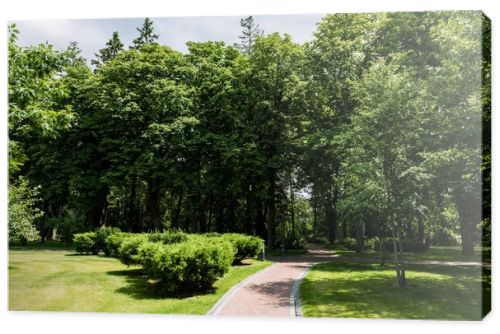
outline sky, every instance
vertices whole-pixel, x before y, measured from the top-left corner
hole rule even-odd
[[[113,31],[118,31],[126,48],[138,34],[136,28],[141,26],[145,18],[125,18],[123,19],[94,19],[54,20],[26,20],[14,21],[20,31],[19,44],[24,46],[35,45],[47,42],[57,48],[65,49],[71,41],[77,41],[82,52],[82,56],[88,60],[93,58],[95,53],[100,49],[104,47],[106,42],[110,39]],[[205,17],[187,17],[153,18],[155,32],[159,35],[159,43],[183,52],[187,51],[185,43],[190,40],[199,42],[212,40],[223,41],[231,45],[239,41],[238,37],[241,33],[240,16],[207,16]],[[317,23],[323,15],[276,15],[254,16],[254,20],[266,34],[277,32],[290,34],[295,42],[302,43],[311,39]]]

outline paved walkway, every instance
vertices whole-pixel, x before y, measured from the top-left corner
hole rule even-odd
[[[316,263],[331,260],[334,252],[323,250],[318,250],[310,249],[308,254],[301,256],[297,256],[275,257],[270,259],[275,263],[240,283],[227,293],[214,307],[208,314],[215,315],[254,316],[282,317],[300,316],[300,307],[297,303],[298,287],[301,280],[309,267]]]
[[[308,244],[308,253],[304,255],[277,257],[269,258],[275,263],[241,282],[224,295],[208,313],[210,315],[241,316],[280,317],[301,316],[300,309],[300,300],[298,296],[300,283],[310,267],[316,263],[329,261],[338,262],[373,263],[379,260],[375,258],[367,258],[345,257],[339,256],[332,251],[324,249],[320,245]],[[481,262],[419,261],[405,261],[409,264],[427,264],[452,265],[481,266]]]

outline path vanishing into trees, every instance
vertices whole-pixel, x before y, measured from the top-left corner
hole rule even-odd
[[[268,316],[272,317],[301,316],[300,309],[300,302],[298,296],[298,289],[301,281],[310,267],[316,263],[328,261],[332,260],[335,256],[333,251],[325,250],[313,245],[308,247],[308,252],[306,255],[277,257],[272,257],[269,259],[275,263],[241,282],[228,292],[207,314],[212,315],[253,316]]]
[[[334,251],[326,249],[320,245],[308,244],[308,254],[293,256],[273,257],[269,259],[275,263],[241,282],[225,294],[208,313],[208,315],[241,316],[298,317],[302,316],[299,294],[299,287],[309,268],[318,263],[327,262],[376,263],[378,258],[368,258],[346,257],[338,255]],[[410,261],[406,264],[423,264],[453,266],[481,266],[482,262],[470,261]]]

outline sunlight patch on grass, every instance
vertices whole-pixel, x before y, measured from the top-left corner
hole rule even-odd
[[[395,271],[392,267],[381,268],[375,264],[357,264],[325,263],[314,266],[305,278],[301,286],[301,296],[304,315],[310,317],[383,318],[432,319],[475,320],[481,319],[481,273],[479,268],[446,267],[442,266],[420,265],[414,265],[408,266],[407,277],[407,285],[404,289],[397,286]]]
[[[246,260],[244,265],[231,267],[229,272],[215,283],[213,291],[187,297],[164,297],[155,295],[152,285],[142,274],[140,267],[128,267],[120,263],[117,259],[100,256],[79,256],[64,250],[10,250],[9,256],[9,277],[9,310],[96,312],[147,313],[204,314],[233,286],[248,276],[268,266],[270,262],[266,261]]]

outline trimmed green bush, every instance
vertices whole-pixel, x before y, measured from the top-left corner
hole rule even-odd
[[[180,231],[163,231],[165,232],[157,233],[153,233],[149,234],[148,239],[151,242],[160,242],[164,244],[170,244],[184,242],[188,240],[188,234]]]
[[[73,238],[73,242],[76,252],[87,254],[98,254],[99,250],[99,249],[96,248],[95,240],[96,242],[96,233],[94,232],[85,232],[87,233],[83,233],[75,234]]]
[[[105,238],[105,242],[106,248],[109,254],[109,256],[118,258],[119,256],[119,250],[124,240],[135,235],[130,233],[121,232],[119,233],[114,233],[110,235]]]
[[[167,245],[148,242],[141,245],[137,259],[142,266],[149,277],[160,281],[164,290],[168,292],[191,291],[206,290],[212,287],[214,282],[225,274],[228,270],[234,258],[234,250],[232,245],[228,242],[220,238],[217,242],[209,241],[208,237],[204,242],[200,239],[174,244]]]
[[[106,239],[108,237],[114,234],[120,233],[121,232],[119,228],[113,227],[101,226],[100,228],[96,230],[96,235],[95,246],[99,251],[103,251],[106,256],[110,256],[110,251],[107,246]]]
[[[119,258],[121,262],[127,265],[138,264],[136,257],[138,253],[139,247],[144,243],[148,241],[148,236],[145,234],[136,234],[136,235],[125,237],[120,246],[118,252]]]
[[[234,233],[229,233],[227,234],[222,234],[221,238],[230,242],[234,246],[236,253],[234,257],[233,264],[238,264],[242,262],[245,258],[249,258],[257,256],[258,254],[262,252],[262,240],[258,237],[240,234]]]

